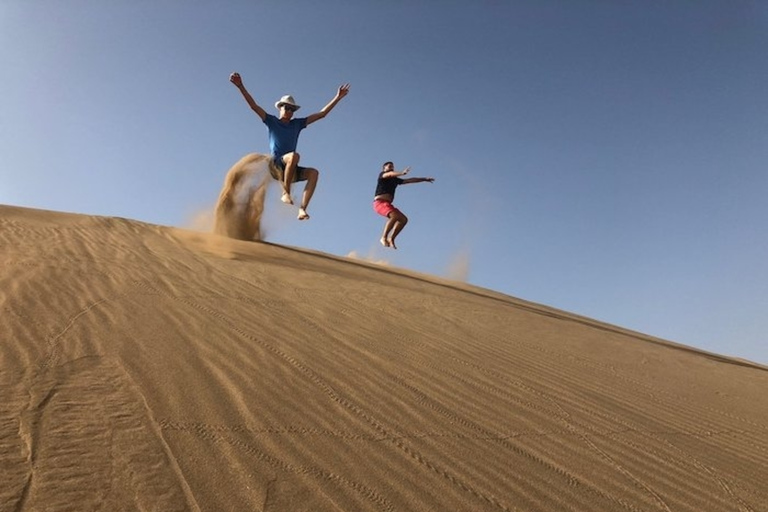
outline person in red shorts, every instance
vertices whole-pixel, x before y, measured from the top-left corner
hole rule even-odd
[[[417,177],[404,179],[400,177],[409,173],[410,168],[406,167],[402,172],[395,171],[393,162],[389,161],[383,164],[382,170],[379,174],[372,208],[380,215],[388,218],[380,241],[383,246],[397,249],[395,242],[396,238],[408,222],[408,218],[392,204],[396,189],[399,185],[413,183],[425,182],[434,183],[434,177]]]

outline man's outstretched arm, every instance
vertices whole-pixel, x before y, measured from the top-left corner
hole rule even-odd
[[[390,178],[403,176],[409,173],[410,171],[410,167],[406,167],[403,171],[399,172],[397,171],[392,171],[386,172],[381,176],[384,178]]]
[[[252,110],[258,114],[262,121],[266,118],[266,113],[263,108],[258,105],[254,100],[245,87],[242,82],[241,76],[237,72],[233,72],[230,76],[229,80],[237,87]]]
[[[403,180],[402,184],[406,184],[424,182],[429,182],[431,183],[435,181],[435,179],[431,177],[416,177],[412,178],[408,178],[404,180]]]
[[[336,105],[340,100],[346,96],[349,90],[350,86],[348,83],[340,86],[334,98],[319,112],[311,115],[307,117],[307,125],[325,117]]]

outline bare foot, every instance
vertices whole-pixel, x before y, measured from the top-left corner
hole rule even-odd
[[[388,241],[390,247],[394,249],[397,249],[394,238],[390,238]]]
[[[298,216],[298,220],[306,220],[310,218],[309,214],[308,214],[304,208],[300,208],[299,211]]]
[[[390,242],[384,237],[383,236],[380,240],[380,243],[385,247],[390,247]]]
[[[281,200],[283,203],[291,205],[293,204],[293,201],[290,194],[291,193],[285,192],[282,195]]]

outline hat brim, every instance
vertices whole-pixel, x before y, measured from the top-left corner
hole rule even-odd
[[[275,103],[275,107],[278,109],[280,109],[282,105],[290,105],[296,109],[294,110],[298,110],[300,107],[300,106],[295,104],[282,101],[283,102],[279,102]]]

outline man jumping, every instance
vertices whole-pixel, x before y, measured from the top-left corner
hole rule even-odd
[[[291,95],[285,95],[276,102],[275,106],[279,112],[279,117],[266,113],[264,109],[257,104],[246,89],[238,72],[230,74],[230,80],[239,90],[250,107],[262,120],[268,129],[271,153],[275,164],[282,172],[283,176],[272,176],[281,182],[283,191],[281,201],[287,204],[293,204],[291,193],[291,184],[302,180],[307,182],[304,189],[298,215],[299,220],[309,219],[307,209],[319,177],[318,169],[299,166],[300,155],[296,151],[299,135],[302,130],[312,123],[325,117],[349,91],[349,84],[340,85],[334,98],[320,111],[307,117],[293,119],[293,115],[300,107]]]
[[[427,177],[419,177],[404,179],[400,178],[410,172],[409,166],[400,172],[396,172],[392,162],[385,162],[378,178],[373,205],[375,211],[388,219],[385,225],[380,242],[383,246],[397,249],[395,239],[408,222],[408,218],[392,204],[396,188],[402,184],[425,182],[433,183],[435,178]]]

